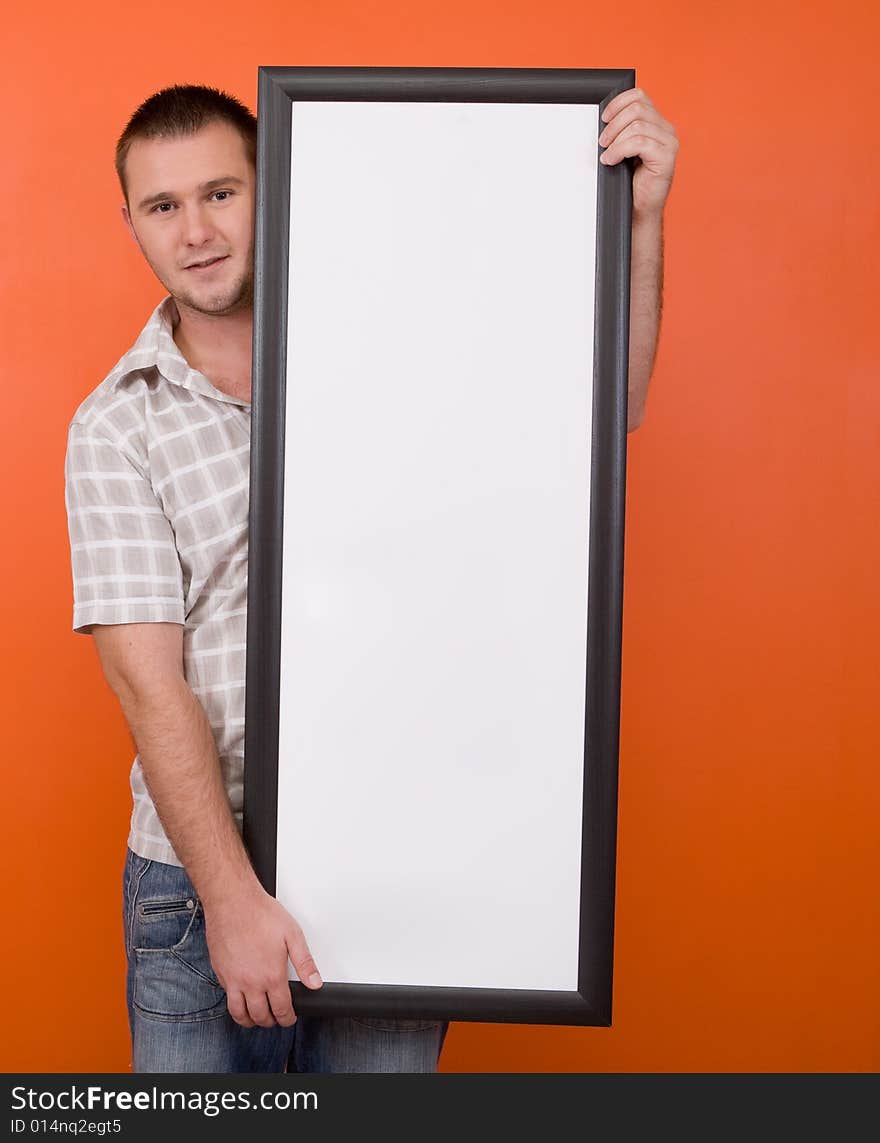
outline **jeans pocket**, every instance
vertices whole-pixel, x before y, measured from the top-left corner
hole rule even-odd
[[[352,1020],[376,1030],[394,1032],[424,1031],[440,1027],[443,1022],[434,1020],[400,1019],[381,1018],[365,1016],[353,1016]]]
[[[151,880],[149,875],[142,879],[133,907],[131,956],[135,959],[132,998],[135,1008],[152,1017],[183,1020],[208,1019],[226,1012],[226,995],[214,972],[208,952],[203,911],[199,900],[183,872],[169,874],[166,867]]]
[[[134,949],[163,949],[184,943],[189,939],[198,904],[195,896],[138,899],[135,906],[132,933],[132,941]]]
[[[169,950],[135,950],[136,957],[133,997],[133,1005],[142,1013],[157,1018],[184,1020],[201,1020],[224,1015],[226,1011],[226,996],[221,986],[210,981]]]

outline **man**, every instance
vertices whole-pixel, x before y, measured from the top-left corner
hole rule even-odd
[[[259,884],[241,840],[256,121],[238,101],[214,89],[184,85],[155,93],[135,112],[116,146],[124,222],[167,294],[128,353],[77,409],[69,429],[66,481],[74,583],[74,630],[93,635],[106,679],[118,697],[138,750],[130,775],[134,803],[123,880],[128,1007],[135,1072],[355,1071],[435,1071],[447,1025],[441,1021],[295,1016],[288,981],[288,959],[307,988],[321,988],[321,976],[298,922]],[[635,174],[629,400],[630,430],[641,422],[658,336],[662,274],[662,210],[671,182],[678,140],[642,91],[627,91],[608,104],[602,142],[605,163],[636,155],[642,162]]]

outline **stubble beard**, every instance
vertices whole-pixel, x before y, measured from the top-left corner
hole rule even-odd
[[[166,287],[175,301],[198,313],[210,316],[227,316],[252,307],[254,295],[254,278],[252,269],[242,276],[237,282],[226,288],[224,292],[213,295],[199,297],[180,289],[172,289],[166,282]]]

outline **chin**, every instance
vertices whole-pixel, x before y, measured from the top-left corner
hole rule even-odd
[[[200,295],[195,295],[183,292],[175,297],[190,309],[203,314],[217,316],[234,312],[253,302],[253,290],[252,283],[248,280],[221,292],[206,292]]]

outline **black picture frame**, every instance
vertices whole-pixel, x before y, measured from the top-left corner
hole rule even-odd
[[[295,1007],[301,1013],[606,1026],[611,1024],[613,962],[627,418],[632,161],[606,167],[597,160],[598,210],[596,229],[596,260],[589,583],[584,746],[584,806],[577,990],[562,992],[394,985],[326,983],[317,993],[292,980]],[[635,69],[555,69],[347,67],[263,67],[259,69],[255,297],[250,512],[244,810],[244,839],[258,875],[267,891],[275,893],[278,772],[285,387],[287,366],[288,268],[292,105],[296,100],[592,103],[601,110],[615,95],[635,85]]]

